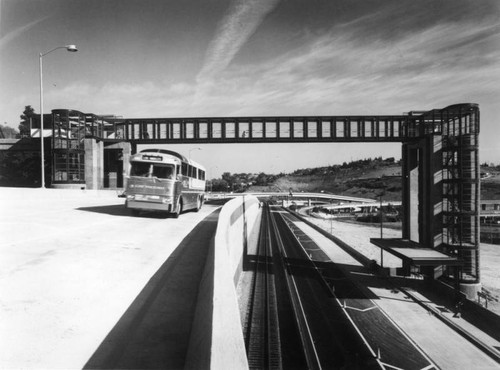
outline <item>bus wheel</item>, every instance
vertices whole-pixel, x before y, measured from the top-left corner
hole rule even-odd
[[[177,204],[176,210],[174,211],[172,215],[174,218],[178,218],[180,214],[182,211],[183,201],[182,203],[182,198],[179,198],[179,200]]]

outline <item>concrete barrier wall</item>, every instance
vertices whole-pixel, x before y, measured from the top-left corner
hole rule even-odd
[[[252,247],[247,244],[255,241],[250,236],[252,235],[256,225],[261,210],[259,206],[259,202],[256,197],[249,195],[240,199],[236,198],[227,203],[222,209],[219,218],[215,242],[217,248],[224,248],[228,256],[230,265],[230,271],[233,276],[234,283],[236,284],[239,278],[242,268],[243,255],[249,247],[252,251]]]
[[[256,243],[257,239],[249,237],[259,226],[261,208],[257,199],[253,196],[245,196],[232,200],[224,205],[219,216],[217,230],[212,242],[203,277],[200,286],[197,305],[186,363],[185,369],[248,369],[246,353],[236,290],[236,284],[242,269],[243,255],[249,247],[248,243]]]

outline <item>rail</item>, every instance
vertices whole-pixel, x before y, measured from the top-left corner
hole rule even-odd
[[[281,349],[279,337],[276,294],[271,262],[272,258],[272,251],[270,239],[270,232],[267,221],[268,217],[268,212],[263,212],[258,248],[254,266],[255,266],[251,287],[251,301],[248,307],[245,332],[245,343],[247,351],[247,356],[250,369],[282,369],[281,356]]]

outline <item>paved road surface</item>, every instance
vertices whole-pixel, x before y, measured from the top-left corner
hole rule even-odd
[[[196,225],[214,211],[215,207],[205,205],[199,213],[189,212],[176,219],[153,216],[136,218],[129,216],[123,206],[124,201],[113,192],[0,188],[0,333],[0,368],[82,368],[150,280]]]

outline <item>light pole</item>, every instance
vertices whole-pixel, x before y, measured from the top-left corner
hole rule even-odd
[[[201,148],[197,147],[195,148],[193,148],[189,150],[188,155],[190,161],[191,159],[191,152],[194,150],[202,150]]]
[[[44,155],[44,137],[43,133],[44,123],[43,100],[43,78],[42,57],[58,49],[64,48],[70,52],[77,52],[78,50],[75,45],[67,45],[65,46],[59,46],[48,51],[44,53],[39,53],[39,59],[40,81],[40,137],[41,145],[40,143],[41,149],[41,188],[45,188],[45,178]]]
[[[383,239],[383,212],[382,205],[383,207],[382,200],[383,195],[385,195],[385,190],[379,194],[380,202],[380,210],[379,214],[380,218],[380,238]],[[383,269],[383,250],[381,247],[380,252],[381,250],[380,261],[380,265]]]
[[[380,238],[383,239],[383,217],[382,200],[383,194],[381,194],[379,195],[380,201],[380,214]]]

